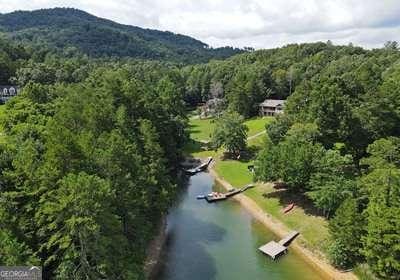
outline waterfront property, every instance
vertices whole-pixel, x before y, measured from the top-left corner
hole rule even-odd
[[[259,105],[259,111],[261,116],[275,116],[283,113],[284,106],[285,102],[285,100],[277,100],[271,99],[267,99]]]
[[[194,198],[200,195],[223,190],[219,185],[215,183],[213,177],[208,173],[202,172],[190,177],[185,183],[179,201],[168,211],[167,224],[167,241],[164,247],[159,272],[155,279],[160,280],[181,280],[185,279],[196,280],[212,279],[225,280],[239,279],[298,280],[317,280],[326,279],[311,265],[297,254],[288,253],[280,262],[265,261],[265,256],[254,249],[259,245],[278,238],[237,202],[229,199],[222,203],[215,204],[201,203]]]

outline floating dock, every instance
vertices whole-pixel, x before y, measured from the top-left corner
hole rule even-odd
[[[260,251],[269,256],[274,260],[278,257],[286,253],[287,252],[287,248],[290,244],[299,234],[299,232],[295,231],[293,231],[286,236],[278,242],[274,241],[270,241],[270,242],[260,247],[259,248]]]
[[[259,250],[263,252],[265,254],[269,256],[274,260],[281,255],[287,252],[287,247],[283,246],[278,243],[274,241],[270,241],[270,242],[260,247]]]
[[[207,169],[207,168],[212,161],[213,159],[212,157],[208,157],[207,161],[194,168],[190,169],[186,169],[183,171],[189,175],[194,175]]]
[[[206,201],[210,203],[213,202],[225,200],[228,198],[225,194],[221,194],[217,196],[206,196]]]
[[[247,190],[254,187],[254,185],[250,184],[240,189],[232,189],[225,193],[221,193],[217,195],[209,196],[205,196],[205,198],[207,201],[208,202],[215,202],[225,200],[228,198],[238,194]]]

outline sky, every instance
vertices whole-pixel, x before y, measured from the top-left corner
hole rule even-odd
[[[214,47],[225,46],[246,47],[253,47],[257,49],[277,47],[291,43],[299,43],[331,40],[335,44],[347,44],[351,43],[368,48],[382,47],[386,41],[400,41],[400,0],[394,0],[111,0],[0,0],[0,13],[5,13],[17,10],[32,10],[41,8],[62,7],[72,7],[84,10],[97,16],[113,20],[120,23],[161,30],[166,30],[194,37]]]

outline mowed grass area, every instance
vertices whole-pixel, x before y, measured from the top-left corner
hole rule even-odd
[[[257,184],[257,187],[249,190],[244,194],[252,199],[265,211],[285,224],[288,228],[299,231],[302,237],[298,239],[302,244],[304,246],[315,252],[321,252],[326,253],[329,238],[328,225],[328,221],[324,218],[315,214],[315,211],[308,200],[304,197],[302,195],[290,193],[285,190],[278,190],[273,188],[272,184],[265,183],[267,184]],[[289,203],[295,203],[295,208],[288,213],[284,214],[282,211]]]
[[[253,179],[253,174],[247,169],[248,165],[253,163],[248,162],[244,162],[233,160],[228,160],[224,161],[218,160],[215,165],[215,169],[220,176],[225,180],[229,182],[232,186],[237,187],[242,187],[250,183],[252,183]]]
[[[211,135],[215,127],[214,119],[207,119],[191,118],[189,122],[189,126],[191,138],[196,141],[210,141],[211,137]]]
[[[220,176],[234,187],[242,187],[250,183],[257,184],[255,188],[248,190],[245,194],[256,202],[263,210],[283,223],[289,228],[301,232],[300,243],[314,252],[319,251],[325,253],[327,248],[327,242],[329,238],[328,223],[326,219],[316,214],[316,210],[311,206],[311,202],[301,195],[291,193],[285,190],[278,190],[273,188],[271,184],[256,183],[253,181],[253,174],[246,168],[254,162],[244,162],[233,160],[229,160],[225,161],[217,160],[215,165],[215,169]],[[290,203],[295,203],[296,207],[290,212],[285,214],[281,211]]]
[[[245,121],[245,125],[249,128],[248,133],[248,137],[254,136],[255,135],[265,130],[266,123],[267,124],[269,123],[275,118],[271,117],[264,117],[262,118],[256,118]]]
[[[312,208],[312,204],[305,197],[300,194],[294,194],[287,191],[274,189],[271,184],[265,183],[256,183],[256,187],[247,191],[245,194],[252,199],[267,213],[279,220],[289,228],[301,232],[301,236],[299,240],[304,246],[315,252],[326,252],[329,236],[327,220],[322,217]],[[233,187],[240,187],[253,182],[253,175],[248,169],[248,165],[254,164],[252,160],[248,161],[228,160],[220,160],[223,150],[215,151],[208,151],[206,145],[197,141],[208,140],[215,126],[212,120],[191,119],[191,136],[195,141],[188,146],[187,152],[194,157],[202,157],[213,156],[216,161],[214,167],[219,176],[230,183]],[[249,120],[244,123],[249,127],[248,135],[250,137],[264,131],[267,123],[272,121],[273,118],[258,118]],[[257,137],[253,138],[248,141],[248,147],[256,149],[261,148],[266,138],[266,134],[262,134]],[[295,203],[296,207],[290,212],[286,214],[281,212],[289,203]]]
[[[215,126],[215,122],[213,118],[205,119],[201,119],[192,117],[189,122],[189,126],[191,138],[197,141],[211,141],[211,136],[214,130]],[[261,132],[265,131],[265,127],[267,123],[270,123],[273,119],[273,117],[266,117],[262,118],[256,118],[248,120],[244,123],[248,128],[248,137],[253,136]]]

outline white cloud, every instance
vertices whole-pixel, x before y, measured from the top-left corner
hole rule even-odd
[[[252,46],[257,48],[272,47],[295,42],[307,42],[319,40],[325,41],[329,39],[336,43],[346,44],[350,42],[368,47],[382,46],[386,40],[400,40],[400,2],[396,0],[306,0],[197,0],[115,0],[111,1],[99,0],[11,0],[0,0],[0,12],[9,12],[15,10],[28,10],[60,6],[79,8],[96,15],[114,20],[121,23],[176,32],[189,35],[200,39],[214,46],[228,45],[241,46]]]

